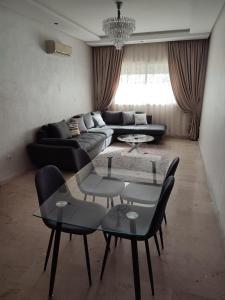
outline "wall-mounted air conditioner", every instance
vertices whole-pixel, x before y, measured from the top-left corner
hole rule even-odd
[[[68,45],[66,45],[62,43],[51,40],[48,40],[44,43],[46,43],[46,52],[49,54],[55,53],[64,55],[71,56],[72,54],[72,47]]]

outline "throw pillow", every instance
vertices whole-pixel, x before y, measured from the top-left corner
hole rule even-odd
[[[135,115],[134,111],[131,111],[127,112],[122,112],[123,120],[123,125],[131,125],[135,124]]]
[[[72,135],[72,137],[80,135],[80,131],[78,125],[78,120],[74,118],[71,119],[71,120],[67,122],[67,124],[69,128]]]
[[[94,121],[95,127],[102,127],[106,125],[106,124],[102,118],[103,117],[99,114],[101,113],[97,114],[97,113],[92,116],[92,117]]]
[[[80,132],[87,132],[88,131],[85,125],[84,121],[83,116],[81,116],[77,118],[71,118],[77,120],[78,124],[78,125]]]
[[[147,122],[146,113],[139,113],[137,114],[136,112],[135,117],[135,125],[147,125]]]
[[[106,124],[113,125],[121,125],[123,123],[122,116],[122,112],[106,111],[104,111],[103,116],[103,118]]]
[[[65,120],[60,121],[62,122],[48,124],[48,134],[50,138],[65,138],[63,139],[71,138],[72,136],[72,135],[67,124],[66,124]]]
[[[84,122],[86,126],[87,129],[93,128],[94,126],[94,122],[92,118],[92,115],[89,113],[83,115]]]

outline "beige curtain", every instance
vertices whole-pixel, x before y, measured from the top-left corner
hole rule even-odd
[[[208,52],[208,40],[194,40],[190,41],[186,41],[168,42],[168,55],[169,73],[173,91],[177,102],[181,109],[186,113],[190,113],[191,115],[188,134],[190,139],[197,140],[199,136],[199,130],[202,106],[206,71]]]
[[[95,108],[102,111],[108,108],[117,89],[119,82],[121,68],[124,49],[118,50],[113,46],[109,46],[105,47],[94,47],[92,51],[93,51],[93,67],[94,89],[94,94]]]
[[[176,136],[188,137],[189,114],[186,114],[181,110],[176,101],[173,93],[170,81],[168,65],[168,48],[167,43],[153,43],[149,44],[127,45],[125,48],[121,71],[119,86],[111,106],[111,110],[134,111],[143,111],[151,115],[154,123],[165,123],[167,126],[167,135]]]

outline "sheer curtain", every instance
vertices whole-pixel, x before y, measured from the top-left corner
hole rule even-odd
[[[187,136],[189,115],[183,113],[177,104],[174,97],[170,81],[168,65],[168,52],[167,43],[158,43],[154,44],[131,45],[126,46],[123,59],[119,85],[111,107],[114,110],[118,110],[129,111],[127,110],[142,111],[151,114],[155,123],[164,123],[168,125],[167,134],[175,136]]]

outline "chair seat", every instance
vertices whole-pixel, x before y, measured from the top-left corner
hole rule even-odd
[[[79,186],[82,192],[86,194],[98,196],[103,197],[115,197],[121,194],[125,186],[124,182],[120,181],[120,180],[109,177],[102,177],[96,174],[90,174],[81,182]]]
[[[102,220],[105,215],[105,208],[97,203],[92,203],[81,200],[74,199],[72,196],[65,199],[71,204],[65,207],[63,211],[63,222],[61,225],[61,231],[67,233],[82,235],[85,235],[94,232],[100,225]],[[44,219],[45,224],[52,229],[56,229],[58,216],[58,211],[54,209],[54,202],[51,208],[51,220],[47,219],[48,218]],[[76,225],[73,225],[73,219],[76,220]]]
[[[149,233],[150,225],[152,224],[148,221],[152,219],[155,211],[155,206],[151,207],[145,207],[141,206],[131,205],[120,204],[112,208],[104,218],[101,225],[103,230],[108,232],[113,235],[128,239],[135,236],[137,239],[141,240],[145,239],[145,235]],[[139,216],[135,220],[135,229],[132,229],[132,220],[127,217],[127,213],[134,212]]]
[[[91,229],[82,227],[74,226],[67,224],[62,224],[61,231],[65,233],[80,235],[86,235],[94,232],[97,229]],[[52,229],[56,229],[56,222],[50,221],[49,220],[47,226]]]
[[[154,204],[158,201],[162,187],[159,185],[155,185],[139,183],[129,183],[123,191],[121,195],[121,197],[125,200],[138,203],[149,204]]]

